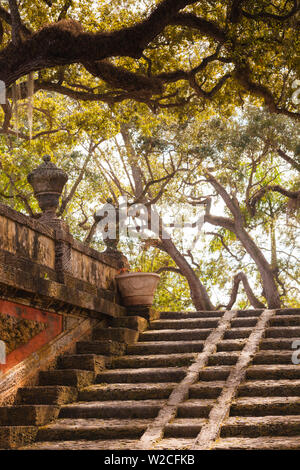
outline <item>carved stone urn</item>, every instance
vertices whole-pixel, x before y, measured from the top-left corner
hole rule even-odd
[[[42,217],[40,219],[41,221],[55,219],[56,217],[56,213],[59,203],[59,199],[62,193],[64,186],[68,179],[67,175],[63,170],[59,168],[51,161],[51,157],[46,154],[43,158],[44,162],[29,174],[27,178],[29,183],[33,188],[35,197],[37,198],[39,205],[43,213]]]
[[[120,291],[124,306],[152,306],[155,292],[160,278],[158,274],[154,273],[136,272],[126,273],[116,276],[116,280]]]

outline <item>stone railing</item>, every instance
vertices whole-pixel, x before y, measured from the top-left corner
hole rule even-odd
[[[111,318],[125,316],[126,310],[121,304],[114,278],[127,261],[121,253],[101,253],[74,239],[64,221],[55,217],[62,183],[53,197],[54,192],[48,183],[53,181],[53,175],[62,179],[62,172],[45,158],[44,163],[31,176],[29,180],[33,186],[42,211],[39,218],[33,218],[20,213],[0,203],[0,341],[7,344],[7,356],[5,362],[0,363],[0,404],[2,395],[6,401],[8,395],[13,396],[12,390],[34,379],[39,369],[49,367],[60,353],[70,351],[78,339],[89,335],[93,327],[100,322],[104,326],[109,325]],[[43,180],[45,171],[48,178],[44,193],[37,179]]]

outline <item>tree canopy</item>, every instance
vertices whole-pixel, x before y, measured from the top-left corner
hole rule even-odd
[[[59,215],[67,220],[75,237],[99,249],[104,247],[95,230],[94,212],[111,196],[116,204],[120,195],[127,196],[130,204],[139,203],[174,206],[174,213],[205,213],[205,223],[198,245],[186,246],[181,234],[174,231],[168,243],[154,237],[147,242],[127,239],[120,241],[134,268],[161,272],[162,280],[156,301],[159,307],[186,308],[193,302],[196,308],[232,307],[236,302],[241,306],[299,305],[299,257],[300,152],[299,143],[299,56],[299,1],[293,0],[257,1],[253,0],[197,1],[171,0],[118,0],[114,1],[74,0],[7,0],[0,3],[0,79],[6,84],[6,101],[0,107],[0,201],[37,218],[39,209],[26,179],[28,173],[39,164],[43,154],[50,153],[54,161],[68,172],[69,180],[62,198]]]
[[[299,23],[299,6],[297,0],[277,0],[271,3],[263,0],[229,0],[223,1],[213,0],[197,1],[193,0],[109,1],[45,0],[23,1],[18,7],[17,0],[7,0],[0,7],[0,79],[6,84],[8,97],[16,94],[23,98],[29,95],[25,77],[30,76],[32,93],[40,91],[55,92],[76,100],[106,103],[111,106],[129,99],[144,103],[154,111],[167,107],[178,108],[187,107],[208,108],[215,107],[227,114],[248,98],[266,105],[270,111],[299,119],[297,106],[292,98],[299,65],[299,37],[297,30]],[[8,103],[3,108],[5,115],[3,130],[9,130],[10,112]],[[12,85],[19,81],[19,90],[14,90]]]

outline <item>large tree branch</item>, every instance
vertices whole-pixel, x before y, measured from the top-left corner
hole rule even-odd
[[[8,86],[14,82],[23,75],[49,67],[82,62],[88,63],[112,57],[127,57],[140,58],[147,45],[160,34],[169,23],[175,14],[188,5],[195,4],[197,0],[163,0],[144,21],[129,27],[107,33],[89,33],[84,31],[79,23],[69,20],[65,20],[44,27],[18,46],[11,44],[0,53],[0,78]]]
[[[250,200],[249,202],[249,206],[251,209],[251,214],[255,216],[255,208],[257,204],[267,192],[274,191],[272,192],[277,192],[289,198],[290,199],[297,200],[300,196],[300,190],[298,191],[294,191],[288,190],[284,188],[279,185],[267,185],[259,190]]]
[[[300,164],[292,158],[285,152],[282,149],[278,148],[277,147],[277,151],[281,158],[285,160],[287,162],[293,167],[300,172]]]
[[[200,18],[193,14],[189,13],[178,13],[172,17],[169,23],[170,24],[184,26],[195,29],[204,34],[215,39],[217,41],[222,43],[226,41],[227,37],[225,32],[221,29],[220,29],[218,25],[211,21],[208,21],[204,19]]]
[[[248,299],[251,305],[255,308],[266,308],[264,304],[258,300],[251,288],[246,275],[244,273],[240,272],[240,273],[234,276],[233,286],[229,303],[226,307],[227,310],[231,310],[236,300],[238,292],[238,290],[240,282],[242,282]]]
[[[270,112],[278,114],[282,114],[295,119],[300,119],[300,112],[293,112],[285,108],[280,108],[277,103],[271,91],[264,85],[260,83],[255,82],[251,76],[251,70],[248,64],[244,63],[243,66],[237,66],[235,73],[235,77],[246,90],[264,99],[264,101]]]

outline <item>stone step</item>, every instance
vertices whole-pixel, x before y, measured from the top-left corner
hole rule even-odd
[[[255,317],[246,317],[236,318],[231,321],[231,326],[235,328],[240,327],[251,327],[256,325],[258,320],[258,317],[254,316]]]
[[[234,351],[240,351],[244,348],[246,341],[246,339],[234,339],[230,340],[223,340],[218,343],[217,348],[217,352]]]
[[[60,356],[57,363],[57,369],[67,369],[88,370],[97,373],[104,369],[106,366],[106,357],[102,355],[88,354],[77,354],[71,355],[72,354],[68,355]]]
[[[209,398],[217,398],[220,394],[223,388],[225,382],[223,381],[213,381],[209,382],[203,382],[192,385],[189,390],[189,397],[190,399]]]
[[[248,310],[238,310],[237,317],[258,317],[262,314],[263,310],[261,309],[250,309]]]
[[[300,414],[300,396],[287,397],[255,397],[239,398],[232,404],[230,412],[230,416],[267,416],[274,415],[272,416],[283,415],[296,415]],[[300,427],[299,432],[300,434]]]
[[[170,423],[166,426],[164,436],[166,439],[171,437],[176,438],[196,438],[204,424],[207,422],[207,419],[202,418],[190,418],[186,419],[180,418],[176,418]]]
[[[270,326],[274,327],[277,326],[282,326],[286,327],[291,326],[300,326],[300,311],[298,315],[283,315],[272,317],[269,322]]]
[[[260,344],[260,350],[288,350],[292,351],[292,345],[294,341],[298,341],[299,337],[296,337],[292,338],[270,338],[266,339],[266,338],[262,339],[262,340]]]
[[[216,400],[210,399],[189,399],[183,403],[178,406],[177,414],[178,418],[208,418],[210,412]]]
[[[276,326],[278,327],[271,327],[267,328],[264,334],[265,338],[291,338],[300,337],[300,327],[294,326],[286,327],[282,327]]]
[[[155,355],[137,356],[134,355],[117,357],[112,359],[110,364],[110,368],[131,368],[164,367],[169,367],[173,366],[177,367],[182,366],[187,366],[191,364],[195,359],[197,357],[197,353],[183,353],[181,354]]]
[[[255,356],[253,360],[253,364],[286,364],[292,364],[292,351],[273,351],[263,350],[265,351],[258,352]]]
[[[239,357],[240,353],[238,352],[217,352],[219,353],[212,354],[209,358],[208,362],[208,366],[223,365],[235,365]]]
[[[151,382],[155,383],[164,382],[177,382],[181,380],[185,377],[186,372],[186,368],[181,367],[170,367],[166,368],[156,368],[124,369],[120,369],[103,372],[97,375],[96,379],[96,383],[140,383]]]
[[[28,446],[22,448],[19,450],[32,450],[30,451],[38,450],[36,451],[45,450],[83,450],[87,451],[96,450],[125,450],[129,449],[131,450],[138,449],[139,440],[135,439],[102,439],[98,440],[94,440],[90,441],[86,440],[70,441],[49,441],[37,442]]]
[[[238,392],[238,396],[245,397],[259,397],[257,396],[266,397],[291,397],[293,396],[300,397],[300,380],[263,380],[259,381],[251,381],[245,382],[239,387]]]
[[[151,421],[150,419],[121,419],[101,419],[97,418],[77,419],[60,419],[55,423],[39,429],[37,436],[37,441],[70,441],[85,440],[90,441],[102,439],[114,439],[118,440],[124,438],[132,439],[133,438],[137,439],[144,433]]]
[[[157,451],[162,450],[182,450],[186,451],[188,449],[192,449],[192,447],[194,443],[194,438],[164,438],[166,439],[162,439],[155,445],[154,449]]]
[[[164,330],[173,329],[177,330],[184,329],[200,329],[213,328],[217,327],[220,318],[206,318],[202,319],[197,318],[177,319],[162,319],[154,321],[150,323],[150,330]]]
[[[154,341],[173,341],[204,340],[208,337],[212,330],[213,329],[190,329],[174,330],[170,329],[168,330],[159,330],[153,331],[149,330],[141,334],[140,337],[141,342]]]
[[[59,405],[72,402],[76,400],[78,395],[78,391],[76,387],[53,385],[55,386],[42,386],[26,387],[18,389],[18,395],[17,400],[19,404],[34,405],[40,404],[43,405]]]
[[[126,345],[127,344],[109,340],[104,341],[81,341],[76,343],[76,348],[77,354],[92,354],[108,356],[115,356],[124,354],[126,349]]]
[[[187,312],[161,312],[160,317],[160,319],[164,320],[165,319],[178,319],[207,318],[219,318],[223,316],[225,312],[226,311],[193,311]]]
[[[12,425],[8,426],[0,426],[0,435],[1,451],[3,450],[18,449],[23,446],[31,444],[35,439],[37,434],[37,430],[38,430],[37,426],[19,426]]]
[[[248,338],[252,331],[252,328],[245,328],[239,327],[241,328],[232,328],[228,330],[225,331],[224,337],[225,341],[227,339],[235,339]]]
[[[211,366],[213,367],[207,367],[201,370],[199,374],[199,382],[204,381],[211,381],[213,382],[218,381],[222,381],[226,380],[230,373],[231,369],[231,368],[226,366],[220,367],[215,367]]]
[[[131,316],[127,317],[122,317],[114,318],[110,320],[112,324],[113,327],[122,327],[132,329],[141,332],[147,329],[148,327],[148,322],[145,318],[138,316]]]
[[[166,382],[157,384],[147,383],[131,384],[123,383],[109,384],[105,385],[101,384],[92,385],[80,391],[79,392],[78,400],[83,401],[92,401],[127,400],[136,400],[159,399],[167,399],[176,385],[176,383],[171,383]]]
[[[300,436],[289,437],[285,436],[271,437],[265,436],[267,437],[249,438],[229,438],[221,439],[217,440],[214,446],[215,450],[300,450]]]
[[[64,370],[58,370],[40,371],[39,376],[39,386],[60,385],[71,386],[79,388],[82,388],[91,384],[94,378],[94,373],[90,371],[71,369]]]
[[[127,328],[123,328],[119,327],[120,328],[107,327],[109,328],[100,328],[96,329],[93,333],[93,340],[98,341],[102,341],[109,340],[121,343],[131,344],[136,342],[139,336],[139,332],[136,330]]]
[[[278,436],[299,436],[300,424],[300,416],[286,415],[288,416],[273,416],[251,417],[228,417],[221,429],[221,437],[252,437],[271,436],[269,437]]]
[[[202,352],[204,343],[204,341],[172,341],[166,342],[162,341],[152,342],[139,342],[133,345],[127,346],[127,354],[132,355],[142,354],[146,355],[163,354],[190,353],[197,352]]]
[[[300,308],[292,308],[288,309],[280,309],[276,311],[276,316],[279,315],[284,315],[282,316],[289,315],[300,315]]]
[[[300,379],[300,369],[299,365],[255,365],[249,367],[246,372],[246,379],[251,380],[271,380],[294,379],[292,380]]]
[[[146,418],[148,419],[155,418],[166,400],[122,400],[118,401],[94,402],[81,402],[62,406],[60,411],[59,418],[87,419],[92,418],[115,418],[120,420],[125,419]]]
[[[0,407],[0,426],[41,426],[50,422],[54,420],[58,417],[59,411],[59,407],[51,405],[13,405],[11,406],[4,406]]]

